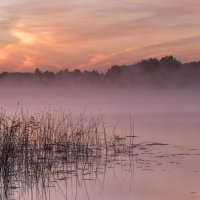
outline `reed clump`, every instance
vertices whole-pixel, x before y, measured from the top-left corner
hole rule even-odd
[[[133,130],[133,123],[131,133],[124,137],[116,135],[115,133],[111,134],[107,133],[102,114],[93,116],[83,113],[77,117],[73,117],[71,113],[66,113],[62,111],[53,111],[39,110],[34,113],[20,109],[13,115],[8,115],[5,110],[1,109],[0,114],[0,199],[12,199],[17,195],[22,197],[26,194],[30,195],[32,199],[47,199],[47,188],[53,187],[54,183],[60,180],[66,181],[75,179],[79,186],[84,185],[86,180],[88,181],[96,180],[99,175],[105,174],[107,168],[120,163],[124,166],[131,165],[133,156],[137,156],[137,150],[148,151],[147,145],[137,144],[133,142],[135,136]]]
[[[1,109],[0,116],[0,161],[1,195],[1,199],[9,199],[15,189],[19,188],[24,192],[28,192],[36,184],[41,184],[41,180],[44,187],[50,183],[45,180],[55,179],[55,173],[58,180],[63,172],[68,176],[76,176],[81,173],[82,179],[86,179],[84,175],[89,175],[91,180],[94,176],[93,172],[96,174],[102,171],[102,166],[111,159],[122,151],[122,147],[119,146],[119,141],[116,136],[112,138],[105,133],[105,126],[100,115],[86,117],[84,113],[78,117],[74,118],[71,113],[67,114],[62,111],[47,111],[41,110],[33,114],[26,112],[22,109],[18,111],[13,115],[8,115],[5,110]]]

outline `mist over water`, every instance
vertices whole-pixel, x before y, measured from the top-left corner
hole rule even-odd
[[[156,152],[160,151],[158,154],[145,157],[141,156],[136,157],[133,182],[130,185],[129,172],[120,170],[120,167],[116,167],[114,172],[112,168],[107,171],[105,180],[103,182],[99,177],[99,183],[95,184],[88,182],[87,187],[90,199],[100,200],[103,199],[133,199],[133,197],[140,200],[148,199],[152,200],[169,199],[175,200],[188,199],[199,199],[200,195],[199,191],[200,151],[199,142],[200,136],[199,132],[200,128],[200,94],[198,89],[165,89],[161,90],[153,88],[149,89],[114,88],[92,87],[72,87],[62,88],[32,87],[32,88],[24,86],[20,88],[4,87],[0,88],[1,95],[0,102],[1,107],[9,113],[14,114],[17,109],[23,109],[33,113],[40,109],[53,110],[63,110],[76,116],[83,112],[88,115],[103,114],[106,130],[112,134],[114,128],[116,133],[122,136],[127,135],[130,131],[130,113],[134,118],[134,134],[138,137],[133,141],[136,143],[150,143],[154,142],[158,143],[169,144],[166,146],[155,146]],[[85,189],[79,187],[77,199],[88,199]],[[51,199],[64,198],[59,191],[61,189],[56,189],[51,192]],[[74,193],[70,190],[68,195],[70,199],[74,199]],[[146,164],[141,164],[140,159],[145,160]],[[61,183],[62,190],[65,191],[65,185]]]
[[[100,109],[102,113],[113,114],[126,114],[130,113],[135,114],[160,114],[179,113],[177,114],[186,113],[198,113],[200,110],[199,103],[200,105],[200,98],[199,89],[164,89],[162,90],[149,88],[149,89],[116,88],[90,87],[71,87],[61,88],[57,87],[53,88],[43,87],[24,87],[0,87],[1,96],[0,100],[1,106],[9,110],[15,110],[18,104],[28,109],[43,107],[48,108],[60,108],[69,110],[79,113],[85,109],[89,112],[98,112]]]
[[[199,58],[200,48],[200,0],[84,0],[0,0],[0,200],[189,200],[200,200],[200,62]]]

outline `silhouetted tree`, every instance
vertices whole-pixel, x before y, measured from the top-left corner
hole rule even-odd
[[[36,68],[34,74],[37,75],[41,75],[42,73],[39,68]]]
[[[160,59],[150,58],[128,66],[124,65],[122,66],[114,65],[104,73],[100,73],[96,70],[83,72],[79,69],[76,69],[70,72],[68,69],[62,70],[56,73],[48,71],[42,72],[38,67],[33,73],[11,72],[13,73],[5,72],[0,73],[0,81],[14,82],[20,83],[24,81],[32,83],[39,83],[48,85],[55,84],[66,85],[75,83],[80,85],[87,84],[101,84],[109,85],[107,84],[115,85],[148,86],[170,86],[168,85],[177,86],[200,86],[200,62],[192,62],[183,64],[174,57],[172,56],[166,56]]]

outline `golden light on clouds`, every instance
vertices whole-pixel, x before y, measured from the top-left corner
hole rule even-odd
[[[9,0],[4,4],[0,4],[0,70],[16,71],[14,70],[32,71],[36,67],[40,67],[44,70],[55,70],[65,68],[73,69],[79,67],[82,69],[93,69],[104,70],[116,64],[131,64],[143,58],[147,58],[153,55],[160,57],[166,54],[172,54],[182,61],[199,60],[200,46],[200,14],[200,0],[170,0],[166,1],[154,0],[150,1],[146,0],[111,0],[107,1],[97,0],[83,0],[71,1],[57,0],[56,2],[52,0],[45,0],[41,1],[35,0]]]
[[[100,63],[104,61],[108,61],[111,58],[116,58],[118,56],[123,55],[129,52],[130,53],[134,53],[132,52],[136,49],[132,47],[129,47],[122,51],[109,53],[107,54],[96,55],[90,59],[90,62],[80,67],[87,67],[92,66],[96,64]]]
[[[5,60],[7,57],[7,53],[6,53],[2,51],[0,51],[0,60]]]
[[[3,61],[7,59],[10,53],[13,46],[14,45],[9,45],[4,48],[1,48],[0,51],[0,61]]]
[[[35,38],[33,34],[28,33],[18,30],[12,30],[11,33],[13,36],[20,40],[21,43],[26,44],[34,44],[35,40]]]
[[[34,67],[34,63],[35,65],[33,58],[32,58],[28,56],[27,55],[23,61],[22,66],[25,67]]]

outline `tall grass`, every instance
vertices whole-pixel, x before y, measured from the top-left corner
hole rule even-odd
[[[10,199],[17,195],[23,197],[26,193],[33,199],[48,199],[47,190],[58,180],[69,181],[74,177],[76,182],[76,186],[85,185],[85,180],[96,180],[99,174],[105,174],[107,166],[115,162],[124,161],[126,157],[130,166],[132,161],[131,157],[136,155],[136,148],[141,148],[142,145],[134,144],[134,139],[133,125],[131,125],[131,134],[124,137],[118,136],[114,133],[111,135],[107,133],[102,114],[91,116],[84,113],[77,117],[73,117],[71,113],[67,114],[61,110],[57,111],[40,110],[33,114],[29,111],[19,110],[13,115],[9,115],[1,108],[0,117],[0,185],[1,188],[0,199]]]

